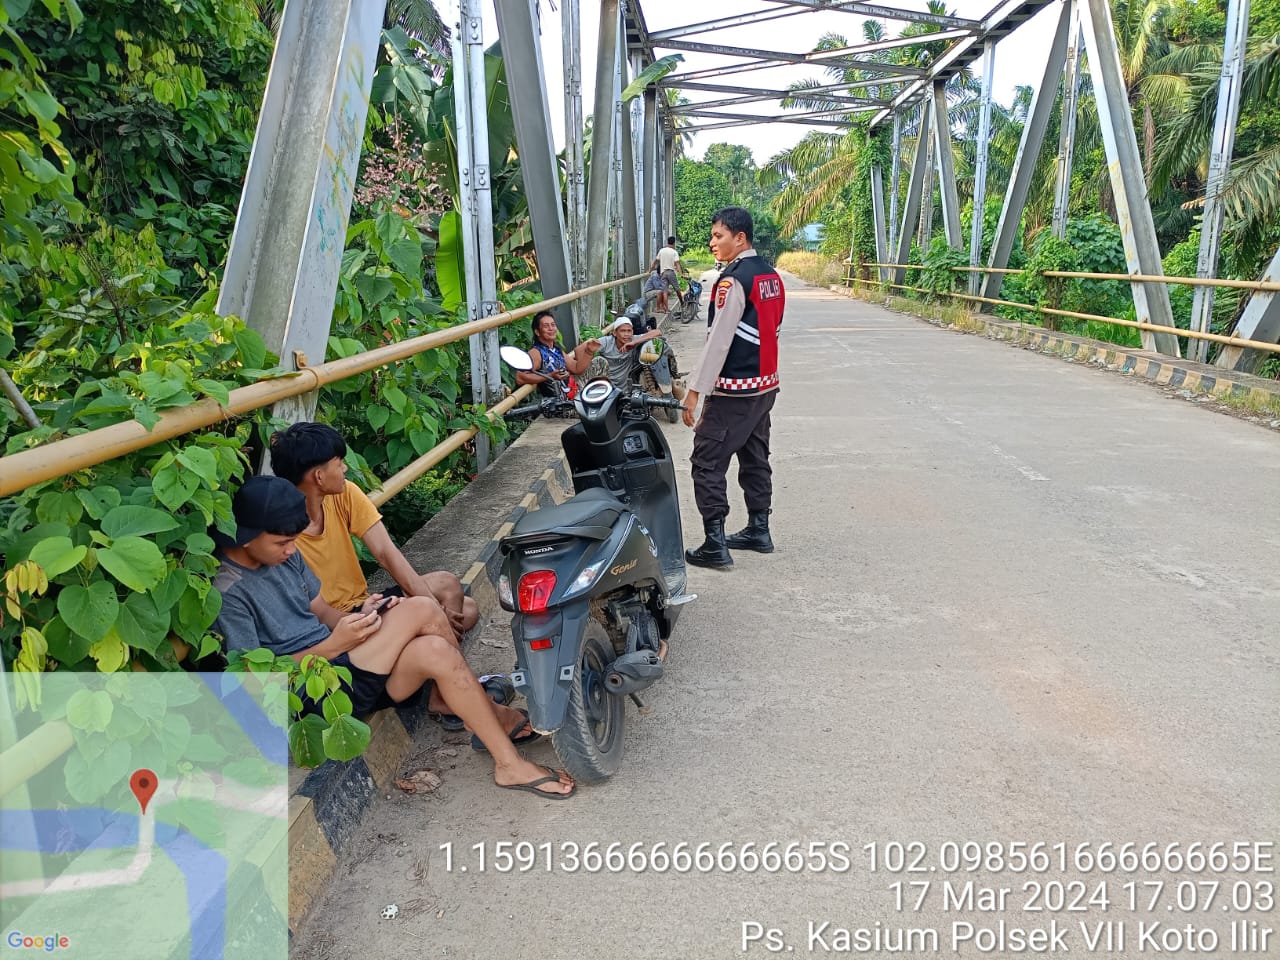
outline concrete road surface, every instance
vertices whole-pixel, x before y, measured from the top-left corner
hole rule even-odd
[[[782,348],[783,390],[774,414],[775,555],[739,554],[733,572],[695,571],[664,681],[650,692],[651,716],[628,709],[627,757],[618,776],[561,804],[493,788],[489,763],[462,744],[439,756],[435,729],[422,744],[424,763],[446,766],[441,796],[383,798],[292,951],[299,958],[688,958],[845,953],[923,956],[1230,954],[1276,955],[1274,889],[1280,814],[1280,438],[1268,430],[1167,397],[1144,383],[934,327],[791,280]],[[681,463],[686,540],[700,542],[686,466],[691,432],[664,426]],[[505,624],[494,624],[474,653],[476,667],[510,668]],[[637,868],[584,855],[585,845],[617,842]],[[673,336],[688,368],[704,334],[697,324]],[[504,854],[532,855],[536,867],[521,873]],[[683,871],[663,864],[681,843]],[[378,919],[387,903],[401,907],[397,921]],[[529,755],[554,763],[545,742]],[[738,497],[730,528],[745,517]]]

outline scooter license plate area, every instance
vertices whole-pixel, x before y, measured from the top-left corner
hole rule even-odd
[[[513,638],[519,649],[536,651],[554,649],[555,639],[559,637],[563,629],[563,617],[559,611],[545,614],[529,614],[512,620]],[[544,640],[549,638],[554,642],[549,646],[534,646],[535,642]]]

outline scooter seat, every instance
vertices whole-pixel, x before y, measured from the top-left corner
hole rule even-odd
[[[599,540],[606,539],[619,515],[628,508],[613,494],[604,488],[591,488],[578,494],[563,504],[543,508],[525,514],[514,526],[508,539],[559,533]]]

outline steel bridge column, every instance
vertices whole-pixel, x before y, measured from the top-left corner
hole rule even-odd
[[[1162,275],[1162,264],[1152,216],[1148,202],[1144,175],[1107,0],[1082,0],[1082,21],[1097,106],[1129,271],[1149,275]],[[1132,283],[1131,287],[1137,320],[1156,325],[1173,326],[1167,285],[1154,283]],[[1144,349],[1153,349],[1170,356],[1180,356],[1177,338],[1172,334],[1141,331]]]
[[[918,215],[928,159],[926,147],[929,140],[929,111],[922,108],[920,124],[901,228],[898,239],[898,249],[894,262],[899,265],[894,272],[894,283],[903,284],[905,277],[905,265],[908,260],[913,232],[912,227]]]
[[[636,172],[636,160],[633,137],[631,105],[619,103],[621,152],[620,162],[622,175],[621,210],[622,245],[621,252],[624,276],[634,275],[640,271],[639,235],[639,205],[637,201]],[[632,302],[641,296],[641,281],[634,281],[624,286],[626,302]]]
[[[933,178],[936,159],[934,155],[934,138],[932,134],[932,126],[938,122],[938,118],[933,114],[933,100],[927,95],[921,106],[922,117],[928,115],[930,127],[926,128],[922,125],[923,147],[926,158],[921,198],[920,218],[918,228],[918,243],[923,257],[931,242],[933,219]]]
[[[1271,343],[1280,342],[1280,293],[1261,291],[1252,294],[1238,323],[1235,334],[1241,338]],[[1256,350],[1226,346],[1220,351],[1215,362],[1218,367],[1251,373],[1266,354]],[[1280,249],[1278,249],[1260,280],[1264,283],[1280,283]]]
[[[575,289],[588,284],[586,262],[586,172],[585,168],[580,13],[580,0],[562,0],[562,51],[565,79],[565,109],[566,201],[571,282]],[[584,318],[584,301],[576,300],[569,307],[573,330],[561,325],[561,332],[567,343],[576,343]]]
[[[496,0],[495,7],[526,195],[529,205],[542,293],[545,298],[560,296],[571,291],[571,277],[562,208],[559,172],[552,137],[538,26],[532,0]],[[571,317],[565,316],[563,332],[567,334],[571,327]]]
[[[1000,269],[1006,268],[1017,235],[1031,182],[1039,156],[1051,111],[1057,98],[1058,86],[1064,66],[1071,22],[1070,5],[1062,1],[1058,25],[1050,47],[1041,83],[1036,90],[1024,129],[989,257],[989,268]],[[1001,273],[989,273],[983,278],[982,297],[997,298],[1004,278]]]
[[[657,109],[658,90],[652,86],[644,92],[644,182],[643,187],[645,230],[641,238],[641,264],[649,263],[649,253],[655,251],[661,243],[657,240],[660,203],[658,168],[659,152],[659,135]]]
[[[883,190],[883,175],[881,165],[877,163],[872,165],[870,173],[871,183],[875,246],[877,263],[888,263],[888,245],[885,226],[885,214]],[[881,282],[886,282],[889,277],[888,268],[880,267],[878,271]],[[850,261],[850,270],[852,275],[854,265],[852,255]]]
[[[1052,224],[1053,235],[1065,240],[1069,208],[1071,175],[1080,82],[1079,64],[1081,37],[1079,0],[1070,0],[1072,11],[1071,29],[1064,76],[1060,139],[1056,170],[1055,200]]]
[[[586,283],[591,286],[606,281],[609,240],[609,207],[613,169],[614,92],[617,69],[619,22],[619,0],[601,0],[591,150],[591,161],[587,185],[586,231]],[[597,293],[584,298],[583,318],[586,323],[596,324],[604,313],[604,293]]]
[[[239,314],[258,333],[287,370],[324,361],[381,34],[385,2],[345,0],[294,0],[284,12],[270,69],[216,309],[219,314]],[[318,398],[313,392],[275,403],[273,415],[292,422],[312,418]]]
[[[934,134],[944,226],[948,244],[953,248],[961,249],[963,244],[957,190],[954,170],[953,141],[946,96],[945,81],[936,81],[933,86]]]
[[[497,300],[487,114],[487,89],[482,20],[479,0],[460,0],[460,21],[452,39],[459,175],[462,190],[463,242],[469,318],[476,319],[493,316],[502,310]],[[469,337],[473,401],[488,406],[497,400],[501,382],[496,329]],[[488,440],[482,433],[476,437],[477,465],[482,471],[489,463],[491,452]]]
[[[892,149],[889,194],[888,229],[888,244],[889,256],[896,258],[888,262],[900,262],[896,259],[897,241],[899,228],[898,221],[901,172],[901,147],[902,115],[901,111],[896,111],[893,116]]]
[[[1239,113],[1239,98],[1248,32],[1250,0],[1228,0],[1226,25],[1226,38],[1220,78],[1197,266],[1197,278],[1216,278],[1224,216],[1221,194],[1228,175]],[[1197,286],[1194,291],[1190,328],[1204,333],[1210,330],[1215,292],[1213,286]],[[1189,357],[1200,362],[1207,361],[1208,341],[1191,340],[1188,347]]]
[[[610,204],[610,215],[612,246],[610,261],[612,268],[611,278],[616,280],[626,275],[625,256],[625,240],[623,183],[630,170],[624,176],[623,161],[623,112],[621,97],[626,71],[626,64],[622,49],[624,41],[620,31],[618,40],[619,46],[614,75],[613,101],[610,115],[612,122],[612,174]],[[624,297],[623,290],[618,286],[611,290],[612,312],[621,313]],[[595,322],[605,322],[602,317]]]
[[[675,236],[676,232],[676,138],[679,134],[673,133],[667,139],[667,157],[662,161],[667,170],[667,187],[666,191],[667,221],[657,233],[663,234],[663,239]]]
[[[970,271],[967,284],[970,295],[977,295],[981,285],[982,275],[976,271],[982,261],[983,232],[985,220],[986,182],[988,172],[993,80],[996,43],[989,40],[984,45],[984,61],[978,136],[976,151],[970,245]]]

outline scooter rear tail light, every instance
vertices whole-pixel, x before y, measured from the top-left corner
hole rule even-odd
[[[553,639],[549,637],[546,638],[530,640],[529,645],[532,650],[545,650],[553,648]]]
[[[556,585],[556,577],[555,572],[548,570],[526,572],[520,579],[517,590],[519,609],[526,613],[541,613],[545,611]]]

